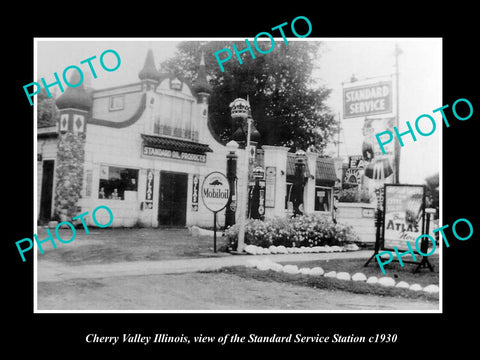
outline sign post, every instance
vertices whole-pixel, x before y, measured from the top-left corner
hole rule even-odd
[[[361,156],[350,156],[349,167],[345,175],[344,182],[353,185],[358,185],[363,191],[368,193],[371,202],[375,201],[375,191],[380,188],[386,183],[398,183],[398,161],[396,161],[395,146],[392,141],[390,148],[380,149],[374,134],[387,130],[392,132],[395,124],[395,111],[399,107],[394,104],[393,80],[384,76],[378,76],[384,80],[374,80],[368,79],[361,81],[356,80],[344,85],[343,92],[343,118],[347,122],[351,119],[363,120],[362,136],[361,151]]]
[[[344,88],[343,93],[343,103],[344,107],[343,112],[343,117],[348,118],[361,117],[381,114],[392,113],[392,86],[391,81],[382,81],[372,84],[368,84]]]
[[[202,200],[204,204],[214,215],[214,251],[216,254],[216,233],[217,213],[225,208],[230,198],[230,185],[228,180],[225,175],[219,172],[212,172],[206,176],[202,184],[201,193]]]
[[[380,250],[389,250],[393,251],[393,247],[403,251],[409,250],[407,243],[409,243],[411,249],[416,249],[416,239],[420,236],[425,233],[425,189],[423,185],[391,184],[384,184],[383,207],[377,209],[377,231],[374,255],[363,265],[367,266],[372,259],[377,255]],[[427,265],[433,272],[433,268],[425,255],[422,259],[415,271],[415,272],[423,265]],[[428,244],[426,240],[422,239],[420,252],[427,253],[428,249]],[[418,263],[413,261],[403,261],[403,263]]]

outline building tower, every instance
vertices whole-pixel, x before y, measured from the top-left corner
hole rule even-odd
[[[205,125],[208,121],[208,108],[210,95],[212,91],[212,88],[207,79],[207,75],[205,62],[203,49],[201,53],[201,58],[200,62],[197,76],[193,84],[192,89],[195,93],[197,98],[197,102],[200,106],[201,116],[202,121]]]
[[[81,209],[76,205],[81,195],[84,174],[83,174],[86,128],[92,104],[92,99],[90,94],[84,89],[83,79],[78,72],[74,72],[69,81],[70,84],[80,84],[74,87],[68,87],[65,91],[55,102],[60,114],[57,129],[59,136],[57,155],[56,178],[57,184],[55,189],[54,208],[54,217],[61,221],[71,221],[72,217],[77,216]]]
[[[162,76],[158,71],[155,66],[153,52],[150,48],[147,53],[147,54],[143,68],[140,71],[138,75],[139,78],[142,82],[143,90],[147,91],[152,90],[158,85],[161,80]]]

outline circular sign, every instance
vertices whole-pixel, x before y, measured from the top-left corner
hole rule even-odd
[[[228,202],[230,195],[230,188],[228,180],[222,173],[218,172],[212,172],[206,176],[202,184],[201,195],[203,202],[208,209],[213,212],[217,212],[225,208]]]
[[[258,212],[260,215],[264,215],[265,211],[264,207],[260,205],[258,208]]]

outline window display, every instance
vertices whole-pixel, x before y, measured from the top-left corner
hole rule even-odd
[[[107,166],[103,166],[100,172],[99,191],[98,195],[99,199],[125,200],[125,191],[137,191],[138,173],[138,169],[132,169]]]

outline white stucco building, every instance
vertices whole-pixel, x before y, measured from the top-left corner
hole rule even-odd
[[[200,199],[199,188],[206,175],[215,170],[226,174],[227,154],[233,150],[238,156],[237,185],[240,190],[246,177],[242,173],[245,150],[229,148],[219,140],[211,129],[208,110],[211,88],[207,81],[203,57],[199,67],[199,74],[195,82],[191,84],[171,74],[161,73],[156,69],[153,52],[149,49],[143,67],[138,74],[139,82],[100,90],[89,90],[82,85],[68,89],[55,101],[61,115],[57,126],[38,128],[37,135],[37,217],[41,224],[53,219],[63,200],[59,190],[59,174],[68,174],[68,167],[79,168],[81,175],[81,196],[77,203],[80,212],[91,211],[100,205],[107,205],[114,215],[113,226],[212,226],[213,216]],[[284,147],[266,145],[256,151],[255,163],[266,169],[265,190],[265,216],[284,216],[289,213],[290,201],[289,197],[295,170],[294,155]],[[307,153],[303,211],[307,213],[314,212],[330,213],[332,209],[334,182],[341,177],[332,159],[319,158],[316,153]],[[59,153],[78,150],[82,154],[77,164],[68,163]],[[81,146],[73,149],[60,146],[62,139],[67,139],[67,133],[72,139],[79,137]],[[217,217],[221,226],[225,220],[224,209]],[[78,79],[72,79],[70,83],[78,83]],[[65,188],[64,179],[61,185]]]

